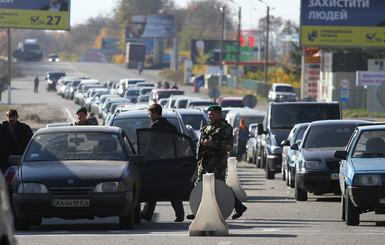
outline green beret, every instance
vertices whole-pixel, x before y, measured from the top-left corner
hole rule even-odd
[[[77,111],[76,110],[76,115],[80,112],[82,112],[86,114],[87,114],[87,109],[84,107],[79,107]]]
[[[210,105],[212,106],[208,107],[207,111],[220,111],[223,109],[218,105]]]

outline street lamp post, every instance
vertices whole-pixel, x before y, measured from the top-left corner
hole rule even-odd
[[[221,20],[221,36],[220,47],[219,64],[219,70],[220,68],[219,75],[219,82],[218,87],[220,88],[222,87],[223,71],[223,63],[222,65],[223,57],[223,50],[224,34],[224,30],[225,12],[225,6],[221,6],[220,9],[222,15]]]
[[[266,24],[266,30],[265,47],[265,62],[264,66],[265,84],[269,83],[268,82],[268,49],[269,31],[269,12],[270,8],[266,3],[261,0],[258,0],[263,3],[267,6]]]

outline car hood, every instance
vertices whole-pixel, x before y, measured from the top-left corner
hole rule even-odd
[[[275,139],[278,145],[280,145],[280,143],[284,140],[286,140],[289,134],[291,129],[272,129],[271,132]]]
[[[48,185],[62,186],[69,185],[67,180],[72,179],[76,185],[92,185],[100,182],[103,180],[110,180],[119,179],[122,175],[123,171],[127,166],[127,161],[105,161],[83,160],[81,161],[58,161],[36,162],[24,162],[21,168],[21,172],[20,172],[23,182],[33,182],[44,183]]]
[[[339,161],[338,159],[334,157],[334,154],[336,150],[342,150],[345,148],[343,147],[336,147],[332,148],[317,148],[301,149],[301,153],[305,161],[321,161],[325,162],[332,161]]]
[[[356,171],[385,171],[384,160],[384,158],[382,157],[375,157],[371,158],[352,158],[352,164]]]

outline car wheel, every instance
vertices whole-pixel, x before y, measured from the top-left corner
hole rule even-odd
[[[266,159],[264,151],[261,155],[261,168],[263,168],[264,169],[266,165]]]
[[[265,164],[265,173],[266,179],[273,179],[275,178],[275,174],[274,172],[270,170],[269,166],[266,162]]]
[[[140,224],[141,222],[141,204],[139,201],[138,203],[134,209],[134,223],[136,224]]]
[[[295,186],[295,177],[291,170],[288,171],[289,177],[288,175],[289,179],[289,186],[292,188],[296,187]]]
[[[353,225],[355,226],[359,224],[359,216],[360,214],[358,208],[355,207],[350,199],[348,195],[345,190],[345,201],[344,199],[345,205],[345,220],[347,225]]]
[[[15,212],[14,213],[13,217],[14,229],[17,231],[24,231],[29,229],[30,223],[29,225],[29,220],[25,219],[23,219],[19,218]]]
[[[119,216],[119,220],[120,228],[122,229],[126,229],[130,230],[133,229],[134,225],[134,208],[132,204],[131,206],[128,213],[127,214],[123,216]]]
[[[248,163],[253,163],[253,158],[251,158],[249,154],[246,153],[246,157],[248,161]]]
[[[282,180],[285,181],[286,179],[286,174],[283,164],[281,167]]]
[[[307,201],[308,198],[307,191],[302,188],[299,188],[296,180],[295,189],[295,197],[297,201]]]
[[[342,221],[346,221],[345,210],[345,194],[343,195],[341,195],[341,217]]]
[[[287,169],[285,169],[286,181],[286,185],[289,186],[290,184],[290,173],[288,172],[291,172]]]

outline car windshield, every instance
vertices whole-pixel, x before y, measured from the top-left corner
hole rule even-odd
[[[65,76],[65,73],[49,73],[50,80],[51,79],[57,80],[63,76]]]
[[[121,128],[124,130],[128,137],[130,141],[133,145],[136,145],[137,140],[136,129],[141,128],[149,128],[152,121],[147,117],[143,118],[139,118],[135,117],[136,118],[125,118],[117,119],[113,120],[112,125],[112,126],[116,126]],[[167,120],[177,127],[178,132],[181,132],[179,124],[177,119],[175,118],[167,118]]]
[[[373,130],[369,131],[363,131],[359,137],[355,146],[352,156],[353,157],[361,158],[366,157],[385,157],[385,130]]]
[[[270,127],[273,129],[291,129],[295,124],[300,123],[310,122],[318,120],[333,119],[338,119],[340,118],[338,106],[332,105],[317,104],[313,103],[308,104],[290,105],[280,106],[276,106],[272,107],[271,112],[271,116]]]
[[[168,98],[172,95],[183,95],[184,93],[184,91],[180,91],[176,90],[174,91],[159,91],[158,94],[158,99],[164,98]]]
[[[116,160],[121,161],[125,159],[125,155],[118,136],[119,135],[108,133],[89,132],[85,133],[74,132],[72,133],[51,133],[38,135],[32,139],[30,144],[25,153],[25,161],[31,162],[40,161],[52,161],[75,160]]]
[[[205,115],[200,114],[196,114],[190,115],[186,114],[182,115],[184,114],[181,115],[183,121],[185,125],[190,125],[192,126],[194,130],[200,130],[200,124],[202,120],[203,122],[203,126],[206,126],[207,124],[206,120],[204,116]]]
[[[289,92],[294,93],[293,87],[287,86],[277,86],[275,90],[277,91],[275,92]]]
[[[237,101],[236,100],[230,101],[230,100],[228,101],[222,101],[220,105],[222,106],[220,107],[244,107],[243,102],[241,100]]]
[[[353,123],[352,125],[334,125],[312,126],[309,130],[306,136],[305,140],[303,144],[303,148],[316,148],[339,147],[345,147],[356,127]]]

